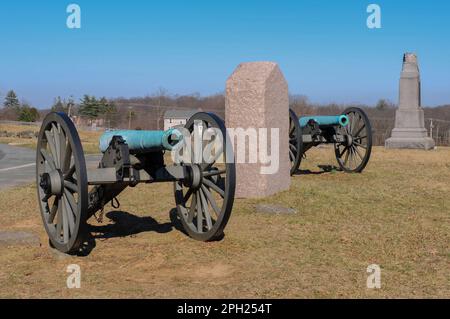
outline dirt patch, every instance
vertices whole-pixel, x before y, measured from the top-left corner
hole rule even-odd
[[[21,231],[0,231],[0,246],[6,247],[23,246],[40,246],[40,242],[39,237],[32,233]]]

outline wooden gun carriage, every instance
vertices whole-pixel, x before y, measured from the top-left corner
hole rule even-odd
[[[344,171],[350,173],[361,173],[367,165],[370,158],[372,146],[372,131],[371,124],[367,115],[362,109],[353,107],[345,110],[342,115],[330,116],[310,116],[298,118],[294,111],[290,109],[289,142],[289,156],[291,164],[291,175],[295,174],[298,170],[302,160],[308,150],[322,144],[333,144],[337,161],[340,168]]]
[[[183,135],[176,129],[165,132],[161,131],[114,131],[105,133],[99,141],[103,155],[97,169],[87,170],[82,144],[75,126],[65,113],[51,113],[45,118],[38,137],[36,166],[37,193],[42,219],[52,246],[64,253],[77,253],[85,240],[87,232],[87,222],[96,212],[101,211],[108,202],[112,202],[124,189],[144,183],[170,182],[174,184],[175,201],[179,218],[186,233],[194,239],[202,241],[211,241],[221,238],[233,207],[235,187],[235,170],[234,161],[220,163],[218,155],[226,157],[226,130],[223,121],[212,113],[197,113],[186,123],[185,130],[189,135]],[[165,153],[183,144],[188,139],[201,139],[210,129],[222,135],[220,152],[211,160],[195,159],[189,155],[191,160],[166,165],[167,157]],[[159,199],[143,198],[143,201]],[[196,145],[194,140],[190,145]]]

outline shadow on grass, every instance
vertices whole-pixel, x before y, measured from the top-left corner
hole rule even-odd
[[[119,211],[113,211],[106,214],[106,217],[112,221],[112,224],[97,226],[89,226],[89,231],[94,234],[93,237],[97,239],[106,239],[136,235],[140,233],[146,232],[169,233],[172,229],[172,223],[165,223],[161,224],[151,217],[141,217],[133,215],[127,212]]]
[[[106,225],[88,225],[88,235],[80,250],[76,255],[80,257],[88,256],[96,246],[96,240],[107,240],[113,238],[127,237],[146,232],[168,233],[173,230],[174,225],[171,223],[158,223],[153,217],[144,217],[136,216],[127,212],[121,211],[113,211],[104,215],[114,223]]]
[[[133,215],[127,212],[119,211],[113,211],[106,214],[106,217],[112,221],[112,224],[104,225],[88,225],[88,235],[79,251],[75,255],[79,257],[84,257],[89,256],[96,246],[96,240],[107,240],[113,238],[132,236],[140,233],[147,232],[168,233],[175,229],[181,232],[187,236],[190,236],[185,230],[178,215],[176,207],[170,210],[169,214],[171,222],[159,224],[153,217],[141,217]],[[225,235],[223,234],[213,241],[220,241],[224,239]]]
[[[329,173],[337,172],[341,172],[342,170],[341,168],[331,165],[318,165],[318,167],[320,170],[321,171],[302,170],[296,170],[298,171],[294,173],[294,176],[299,175],[319,175]]]

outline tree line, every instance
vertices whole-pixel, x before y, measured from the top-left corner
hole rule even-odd
[[[4,117],[8,119],[21,121],[24,122],[36,122],[40,117],[39,111],[34,107],[32,107],[29,103],[25,102],[20,102],[18,96],[13,90],[9,90],[6,94],[3,105],[3,109]]]
[[[84,95],[77,105],[72,97],[67,100],[60,97],[56,98],[54,104],[51,109],[51,111],[56,112],[62,112],[66,113],[70,116],[78,116],[92,121],[93,120],[100,118],[110,122],[115,121],[117,109],[114,101],[109,100],[105,97],[98,98],[94,96],[88,95]],[[114,122],[109,124],[114,125]]]
[[[107,120],[115,118],[115,114],[117,110],[115,103],[107,99],[106,97],[98,98],[94,96],[86,95],[77,104],[72,96],[67,99],[59,97],[55,98],[54,102],[50,108],[50,109],[40,111],[26,102],[20,102],[19,98],[13,89],[6,94],[0,114],[0,119],[11,120],[25,122],[35,122],[39,120],[50,111],[55,112],[62,112],[66,113],[70,116],[78,116],[92,120],[102,117]]]
[[[109,128],[162,130],[164,126],[164,115],[167,110],[196,110],[215,113],[225,119],[225,96],[221,93],[203,97],[199,94],[183,95],[177,95],[169,94],[165,89],[160,89],[154,94],[142,97],[108,99],[104,97],[98,98],[87,94],[77,102],[72,98],[65,99],[60,97],[56,98],[50,109],[38,111],[25,103],[21,103],[13,91],[8,93],[5,99],[3,111],[0,118],[9,119],[2,115],[13,112],[16,120],[31,121],[44,117],[50,110],[54,111],[65,112],[73,118],[78,117],[85,120],[85,125],[98,121],[99,125]],[[396,105],[385,99],[381,99],[373,106],[361,104],[350,105],[333,103],[324,105],[310,102],[307,96],[299,95],[290,95],[290,106],[299,115],[320,115],[341,114],[345,108],[352,106],[363,108],[371,120],[374,133],[374,145],[384,145],[385,139],[389,138],[394,125]],[[435,107],[424,107],[427,131],[434,130],[433,138],[442,141],[442,146],[450,143],[450,105]],[[430,128],[430,119],[439,119],[433,123],[434,128]]]

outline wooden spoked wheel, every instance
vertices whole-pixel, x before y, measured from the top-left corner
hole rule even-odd
[[[231,215],[234,199],[236,181],[234,160],[227,160],[226,131],[223,121],[214,114],[206,113],[197,113],[188,122],[185,127],[190,134],[189,138],[191,147],[190,160],[179,164],[185,166],[189,176],[184,180],[175,183],[175,196],[178,214],[184,229],[190,237],[202,241],[213,241],[223,237],[223,232]],[[204,139],[209,140],[211,135],[216,136],[215,147],[210,158],[203,158],[205,143]]]
[[[339,127],[339,134],[343,135],[345,139],[345,142],[335,144],[335,153],[338,164],[343,171],[351,173],[361,173],[365,168],[371,156],[372,144],[372,131],[371,124],[367,115],[362,109],[353,107],[344,111],[343,114],[348,116],[349,120],[349,124],[345,127]]]
[[[291,167],[290,174],[291,176],[296,173],[300,166],[302,157],[302,151],[303,145],[302,140],[301,129],[298,117],[292,109],[290,109],[289,126],[289,156]]]
[[[36,169],[37,195],[43,222],[52,246],[64,253],[76,253],[82,245],[86,229],[88,202],[88,191],[86,167],[83,149],[78,134],[74,125],[67,115],[63,113],[51,113],[45,119],[39,134],[37,146]]]

